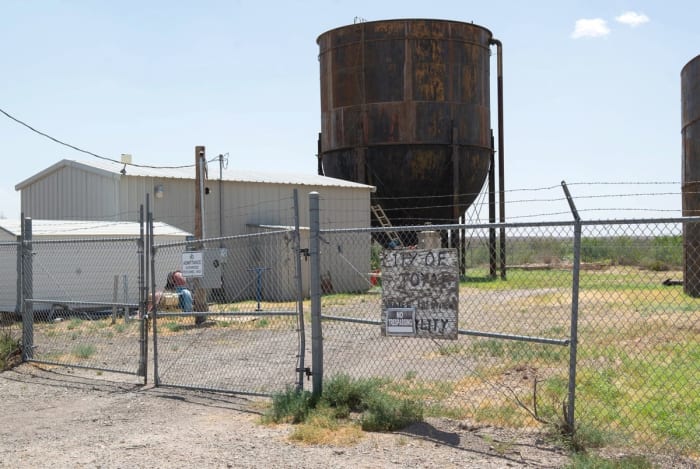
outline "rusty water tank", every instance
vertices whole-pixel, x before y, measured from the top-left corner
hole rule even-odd
[[[700,216],[700,54],[684,66],[681,72],[682,152],[682,208],[684,216]],[[700,223],[693,223],[684,225],[684,289],[685,293],[694,297],[700,297]]]
[[[490,117],[490,88],[489,80],[491,31],[478,25],[455,21],[423,19],[403,19],[363,22],[327,31],[318,37],[321,85],[322,129],[320,155],[324,175],[376,186],[373,203],[379,203],[394,225],[454,222],[469,207],[480,191],[487,176],[492,152]]]

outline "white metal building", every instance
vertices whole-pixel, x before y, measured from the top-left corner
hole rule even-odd
[[[21,194],[21,210],[25,216],[37,219],[139,221],[139,206],[145,203],[146,194],[150,194],[154,220],[161,221],[189,232],[194,232],[195,182],[195,168],[161,169],[130,166],[104,161],[82,162],[64,159],[19,183],[15,187]],[[321,227],[354,227],[370,225],[369,199],[373,186],[311,174],[243,171],[230,168],[223,170],[219,179],[219,169],[211,167],[206,185],[208,193],[205,197],[205,238],[241,234],[246,232],[246,225],[294,225],[290,218],[292,190],[298,189],[300,208],[300,224],[308,227],[308,194],[312,191],[320,192],[322,200]]]
[[[32,296],[37,299],[53,300],[57,303],[64,301],[88,301],[111,302],[114,298],[114,277],[119,276],[118,301],[138,302],[138,283],[139,267],[138,244],[130,241],[138,238],[140,234],[140,224],[133,222],[77,221],[53,220],[32,220],[32,262],[34,292]],[[0,243],[5,243],[0,250],[0,311],[18,311],[18,249],[9,244],[18,240],[21,233],[21,220],[0,220]],[[155,240],[160,243],[185,241],[189,233],[161,222],[154,223]],[[51,243],[59,240],[72,240],[77,242],[63,243]],[[175,270],[180,267],[174,262],[170,270]],[[95,242],[109,238],[112,242]]]
[[[69,220],[107,220],[138,221],[140,205],[145,204],[146,194],[150,194],[150,204],[154,219],[190,232],[195,230],[195,196],[197,188],[194,167],[170,169],[140,167],[103,161],[82,162],[64,159],[16,185],[15,189],[21,192],[21,211],[27,217]],[[321,228],[353,228],[370,226],[370,195],[374,187],[349,181],[311,174],[243,171],[232,168],[221,170],[218,164],[209,167],[204,200],[204,237],[209,238],[244,234],[259,231],[259,226],[293,226],[293,190],[298,190],[299,224],[304,228],[309,226],[308,195],[311,191],[319,192],[321,199]],[[352,263],[353,269],[339,269],[329,264],[324,270],[338,276],[336,284],[343,285],[343,291],[367,289],[367,283],[356,272],[369,272],[370,254],[370,242],[368,233],[358,237],[355,249],[345,255],[344,262]],[[308,274],[304,273],[303,289],[308,292]],[[280,258],[288,256],[286,252],[280,253]]]

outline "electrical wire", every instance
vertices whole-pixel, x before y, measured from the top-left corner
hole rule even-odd
[[[17,118],[0,108],[0,112],[10,119],[36,133],[54,142],[72,149],[76,151],[84,153],[102,160],[108,161],[129,166],[156,169],[177,169],[194,167],[196,164],[172,166],[162,166],[146,165],[131,163],[125,163],[115,159],[100,155],[95,153],[78,147],[60,140],[50,135],[35,128],[23,121]]]

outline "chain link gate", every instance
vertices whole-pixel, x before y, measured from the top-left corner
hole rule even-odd
[[[143,237],[94,238],[42,240],[32,239],[32,219],[26,219],[23,224],[18,254],[18,286],[22,315],[22,341],[23,359],[30,362],[136,375],[145,379],[145,322],[139,308],[143,275],[141,270]]]
[[[155,385],[252,395],[270,395],[290,387],[302,388],[305,374],[305,354],[303,303],[304,284],[308,283],[308,274],[303,269],[300,228],[296,226],[249,226],[247,234],[151,246],[152,278],[150,303],[155,305],[150,314],[152,319]],[[170,287],[168,280],[178,270],[187,281],[178,291]]]
[[[0,289],[1,293],[0,308],[0,340],[7,340],[17,343],[21,340],[22,331],[21,314],[22,310],[20,296],[16,293],[20,290],[21,284],[19,278],[21,270],[21,257],[19,254],[21,251],[21,243],[13,241],[11,242],[0,242],[0,256],[3,260],[0,264]],[[10,357],[0,357],[1,360]]]

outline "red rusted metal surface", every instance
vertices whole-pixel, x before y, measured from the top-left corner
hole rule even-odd
[[[380,203],[393,223],[399,225],[454,221],[456,213],[463,213],[480,191],[488,172],[491,154],[489,69],[491,32],[480,26],[456,21],[410,19],[358,23],[328,31],[319,36],[322,121],[321,150],[322,165],[325,175],[377,186],[376,202]],[[453,208],[454,194],[458,194],[459,210]],[[455,169],[459,177],[453,178]]]
[[[700,216],[700,55],[689,62],[681,71],[682,135],[682,207],[684,216]],[[684,234],[684,289],[687,294],[696,297],[700,297],[700,224],[693,223],[685,225]]]

